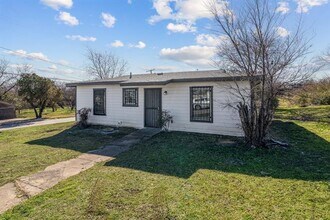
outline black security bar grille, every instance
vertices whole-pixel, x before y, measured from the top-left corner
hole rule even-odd
[[[136,88],[124,88],[123,91],[123,106],[136,107],[138,106],[138,89]]]
[[[190,120],[194,122],[213,122],[213,87],[209,86],[204,86],[202,87],[190,87]]]
[[[94,89],[93,92],[94,93],[93,95],[94,99],[93,112],[94,115],[106,115],[106,89]]]

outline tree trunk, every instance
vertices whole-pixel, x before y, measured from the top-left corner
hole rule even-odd
[[[45,107],[43,106],[39,108],[39,118],[42,118],[42,115]]]
[[[40,118],[38,112],[36,108],[33,108],[35,113],[36,119]]]

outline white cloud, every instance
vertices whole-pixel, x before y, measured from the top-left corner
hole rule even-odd
[[[84,36],[86,37],[79,35],[66,35],[66,38],[72,40],[76,40],[85,42],[83,41],[89,41],[93,42],[97,40],[96,39],[95,37],[88,37]]]
[[[132,4],[132,0],[128,0],[128,4]]]
[[[296,1],[298,5],[296,11],[299,13],[307,13],[312,7],[319,6],[324,5],[322,4],[327,4],[328,2],[328,0],[294,0]]]
[[[71,0],[41,0],[41,3],[54,9],[57,10],[63,7],[66,8],[71,8],[73,4],[73,1]]]
[[[177,32],[181,33],[192,32],[196,32],[196,27],[195,27],[191,24],[185,24],[181,23],[177,24],[170,23],[167,25],[167,29],[173,32],[177,33]]]
[[[79,25],[79,20],[75,17],[71,15],[71,14],[67,12],[62,12],[62,11],[59,13],[58,20],[62,21],[65,24],[70,26],[74,26]]]
[[[112,47],[117,47],[115,48],[119,47],[123,47],[124,45],[124,43],[119,40],[116,40],[109,45]]]
[[[206,46],[215,47],[218,45],[219,45],[220,41],[222,37],[218,38],[216,36],[207,34],[201,34],[196,37],[196,42],[197,44]]]
[[[186,21],[192,23],[199,19],[204,18],[212,18],[212,14],[209,11],[204,1],[200,0],[153,0],[153,8],[156,10],[157,14],[150,17],[148,23],[153,24],[162,20],[170,19],[177,21]],[[217,1],[216,7],[220,9],[228,2],[225,1]]]
[[[133,47],[137,48],[142,49],[146,47],[146,44],[144,42],[140,41],[135,45],[133,44],[128,45],[130,46],[128,47]]]
[[[212,58],[214,57],[216,51],[215,47],[202,46],[198,45],[190,45],[192,46],[187,46],[175,49],[169,48],[165,48],[161,49],[160,53],[160,57],[164,59],[173,60],[173,61],[182,62],[189,65],[196,66],[210,66]]]
[[[277,30],[277,34],[282,37],[287,37],[290,33],[288,30],[282,27],[278,27]]]
[[[19,49],[21,50],[11,51],[5,52],[8,54],[21,57],[33,60],[38,60],[36,59],[48,61],[50,60],[48,59],[47,56],[40,52],[35,52],[29,53],[24,50],[23,50]]]
[[[39,52],[37,53],[32,53],[26,54],[29,56],[26,58],[35,59],[45,60],[47,61],[49,60],[43,53]]]
[[[110,14],[108,13],[103,13],[105,12],[101,13],[102,23],[105,26],[109,28],[110,28],[114,27],[115,21],[116,23],[116,18]]]
[[[53,64],[54,65],[49,66],[48,68],[51,70],[57,70],[57,66]]]
[[[75,72],[71,69],[65,69],[60,71],[63,72],[67,74],[71,74]]]
[[[288,13],[290,11],[289,4],[288,2],[282,1],[280,2],[278,2],[278,6],[276,10],[276,12],[278,12],[284,14]]]
[[[62,65],[69,65],[70,63],[68,61],[64,60],[59,60],[58,63],[60,63]]]
[[[169,19],[173,18],[172,11],[173,13],[173,11],[169,4],[174,1],[172,0],[154,0],[153,3],[153,8],[156,10],[157,14],[150,17],[149,22],[150,23],[152,24],[165,19]]]

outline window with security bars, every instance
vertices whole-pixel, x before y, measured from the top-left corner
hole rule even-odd
[[[138,105],[138,89],[136,88],[124,88],[123,91],[123,106],[132,107],[137,107]]]
[[[93,114],[96,115],[106,115],[106,89],[94,89],[93,92]]]
[[[202,87],[190,87],[190,121],[197,122],[208,122],[212,123],[213,121],[213,87],[209,86],[204,86]]]

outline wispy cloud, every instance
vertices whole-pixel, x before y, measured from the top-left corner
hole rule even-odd
[[[280,2],[278,2],[278,6],[276,10],[276,12],[278,12],[284,14],[288,13],[290,11],[289,4],[288,2],[282,1]]]
[[[4,52],[11,55],[20,57],[33,60],[38,60],[38,59],[40,60],[49,61],[48,57],[42,53],[40,52],[36,52],[28,53],[27,51],[20,49],[19,50],[11,51]]]
[[[101,13],[102,23],[105,26],[109,28],[110,28],[114,27],[116,20],[116,18],[109,13],[103,13],[105,12]]]
[[[175,61],[184,63],[193,66],[210,66],[211,62],[211,60],[214,56],[216,51],[215,47],[202,46],[198,45],[190,45],[192,46],[187,46],[179,48],[174,49],[170,48],[165,48],[161,49],[160,54],[161,58]]]
[[[93,42],[97,40],[95,37],[90,37],[78,35],[66,35],[66,38],[72,40],[76,40],[86,42],[84,41],[89,41]]]
[[[186,23],[180,23],[176,24],[172,23],[170,23],[167,25],[167,29],[172,32],[177,33],[183,33],[192,32],[196,32],[197,28],[192,24]]]
[[[142,49],[146,47],[146,44],[144,42],[140,41],[136,44],[129,44],[129,47],[134,47],[135,48]]]
[[[79,20],[75,17],[70,14],[71,13],[61,11],[58,16],[57,19],[65,24],[70,26],[74,26],[79,25]]]
[[[296,1],[298,5],[296,11],[299,13],[307,13],[310,9],[314,7],[323,5],[328,3],[328,0],[294,0]]]
[[[193,23],[198,19],[207,18],[212,18],[212,15],[206,6],[205,1],[199,0],[153,0],[153,7],[156,11],[157,14],[150,17],[148,21],[152,24],[159,22],[159,21],[169,19],[177,21],[183,21]],[[224,7],[224,6],[228,2],[224,1],[216,1],[216,7],[220,9]]]
[[[115,47],[116,48],[125,46],[124,45],[124,43],[119,40],[116,40],[110,44],[111,47]]]
[[[71,8],[73,4],[73,1],[71,0],[41,0],[41,3],[56,10],[58,10],[63,7],[66,8]]]
[[[287,37],[290,33],[288,30],[283,27],[278,27],[277,30],[277,34],[282,37]]]

